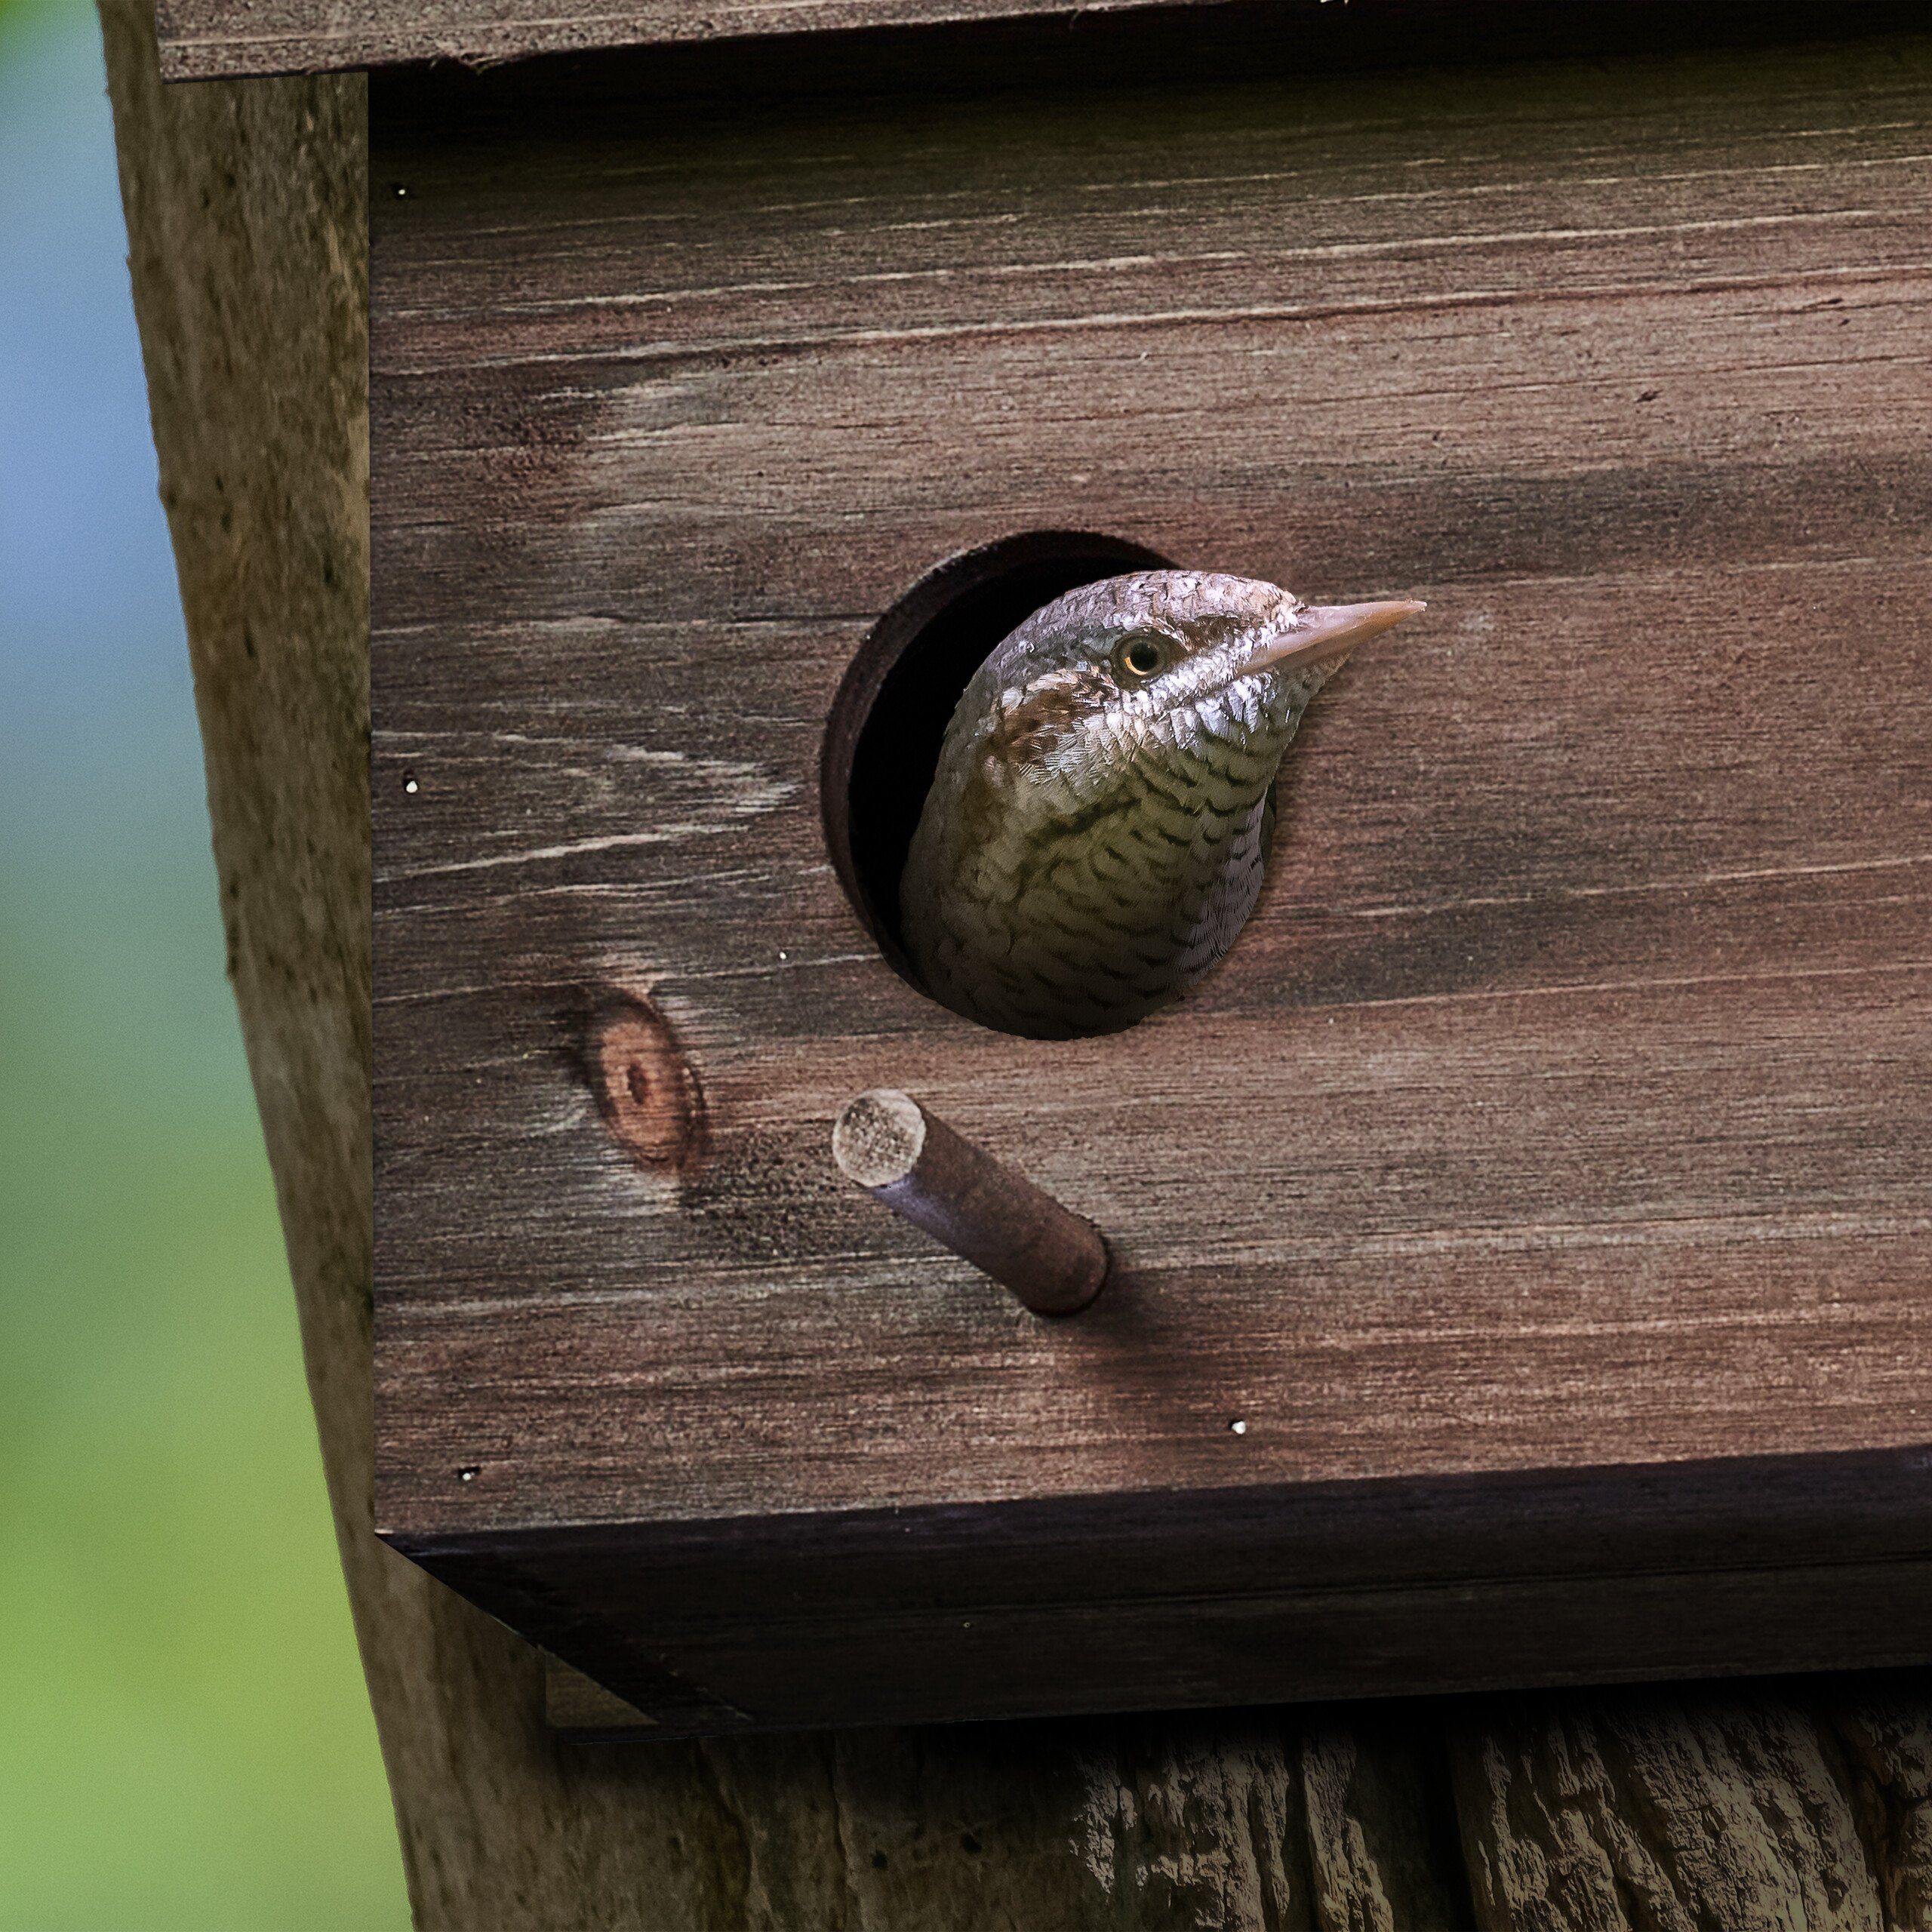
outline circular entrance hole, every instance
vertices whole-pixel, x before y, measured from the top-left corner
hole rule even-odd
[[[948,560],[913,584],[875,623],[841,681],[831,709],[821,772],[823,816],[829,850],[844,890],[890,964],[911,983],[918,984],[900,942],[900,880],[955,706],[975,671],[999,643],[1034,611],[1071,589],[1114,575],[1175,567],[1158,552],[1127,541],[1092,533],[1046,531],[1019,534]]]

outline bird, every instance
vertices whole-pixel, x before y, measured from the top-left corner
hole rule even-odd
[[[970,680],[952,712],[907,854],[899,894],[903,947],[923,989],[954,1012],[998,1031],[1048,1041],[1121,1030],[1178,998],[1229,951],[1257,902],[1271,848],[1273,781],[1308,704],[1358,644],[1426,608],[1411,600],[1315,605],[1263,580],[1217,573],[1155,569],[1077,586],[1033,613],[995,646]]]

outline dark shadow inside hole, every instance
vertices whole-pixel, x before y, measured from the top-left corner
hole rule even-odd
[[[1078,586],[1136,571],[1174,568],[1168,559],[1143,546],[1096,534],[1045,531],[1015,535],[949,560],[914,584],[874,625],[841,683],[831,710],[821,774],[823,810],[829,850],[845,892],[889,961],[904,977],[917,983],[900,943],[900,879],[955,706],[974,673],[998,644],[1036,609]]]

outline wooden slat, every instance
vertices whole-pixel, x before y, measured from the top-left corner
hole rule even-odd
[[[1149,1497],[1906,1450],[1927,1440],[1925,1157],[1932,1146],[1932,749],[1924,301],[1932,278],[1932,67],[1922,42],[1842,50],[1408,78],[1143,94],[725,110],[641,133],[574,117],[476,139],[381,127],[373,291],[380,1521],[419,1554],[494,1550],[548,1525],[770,1521],[881,1507],[955,1514],[1041,1498]],[[1430,616],[1351,666],[1297,747],[1273,882],[1236,955],[1186,1003],[1118,1038],[1040,1048],[941,1014],[883,964],[841,894],[822,845],[815,773],[827,706],[872,617],[939,558],[1017,528],[1089,528],[1324,595],[1423,595]],[[1041,1325],[839,1181],[825,1138],[841,1101],[881,1081],[907,1087],[1107,1229],[1125,1274],[1088,1317]],[[650,992],[694,1059],[709,1112],[707,1161],[679,1183],[642,1176],[611,1142],[583,1077],[583,1017],[604,986]],[[1781,1618],[1761,1666],[1833,1660]]]
[[[1825,1628],[1839,1668],[1877,1667],[1924,1659],[1924,1644],[1910,1632],[1932,1609],[1932,1563],[1742,1572],[1708,1569],[1668,1575],[1614,1574],[1438,1587],[1117,1604],[1097,1598],[1041,1609],[884,1618],[866,1615],[812,1626],[732,1625],[701,1638],[683,1634],[659,1645],[719,1698],[694,1707],[660,1702],[649,1718],[613,1694],[558,1695],[554,1720],[566,1734],[611,1739],[716,1735],[750,1729],[836,1727],[1106,1713],[1143,1701],[1175,1709],[1527,1688],[1587,1681],[1600,1684],[1760,1674],[1814,1649]],[[662,1679],[614,1656],[595,1659],[598,1670],[641,1703],[666,1697]],[[469,1592],[470,1574],[431,1565]]]
[[[1583,1655],[1595,1680],[1751,1673],[1804,1654],[1827,1629],[1839,1665],[1879,1665],[1918,1654],[1915,1632],[1932,1607],[1932,1561],[1897,1554],[1925,1544],[1923,1457],[1866,1457],[1674,1466],[1670,1470],[1397,1485],[1366,1483],[1143,1501],[1131,1521],[1115,1500],[1013,1506],[985,1513],[896,1512],[767,1524],[751,1537],[726,1524],[401,1540],[441,1575],[512,1625],[558,1624],[580,1666],[647,1710],[666,1736],[786,1724],[845,1724],[1116,1709],[1129,1684],[1176,1706],[1518,1686],[1574,1678]],[[623,1728],[609,1712],[571,1730]]]
[[[1647,0],[1622,0],[1599,8],[1490,0],[1354,0],[1343,21],[1321,0],[1270,0],[1203,6],[1196,0],[635,0],[613,6],[558,4],[544,0],[157,0],[162,78],[175,81],[459,62],[479,69],[543,55],[592,55],[607,60],[618,50],[667,50],[697,57],[679,73],[730,89],[729,74],[705,57],[715,48],[734,64],[745,42],[784,37],[793,44],[784,60],[791,85],[806,73],[834,88],[851,83],[859,30],[955,25],[998,37],[991,48],[946,48],[944,59],[926,62],[915,84],[927,90],[965,69],[1010,81],[1016,56],[1040,47],[1035,29],[1063,40],[1071,23],[1092,54],[1107,46],[1116,17],[1164,11],[1174,30],[1169,49],[1184,62],[1205,42],[1226,51],[1245,46],[1251,66],[1283,32],[1352,48],[1375,41],[1386,25],[1408,52],[1431,47],[1452,58],[1466,57],[1472,37],[1500,29],[1506,39],[1535,38],[1546,24],[1567,43],[1595,33],[1628,44],[1630,14]],[[1708,0],[1687,20],[1681,8],[1647,0],[1662,37],[1755,38],[1817,31],[1820,10],[1800,0]],[[1841,0],[1836,18],[1881,17],[1909,26],[1915,16],[1897,0]],[[827,42],[826,61],[798,60],[808,38]]]
[[[558,5],[552,0],[158,0],[162,75],[170,81],[323,72],[451,59],[481,65],[541,55],[783,34],[1090,13],[1171,3],[1171,0],[648,0],[619,6]]]

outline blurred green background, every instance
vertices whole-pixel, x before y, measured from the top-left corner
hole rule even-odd
[[[95,18],[83,0],[0,0],[0,1932],[157,1932],[401,1927],[408,1922],[395,1838],[334,1554],[275,1208],[227,987],[186,660],[150,445]]]

